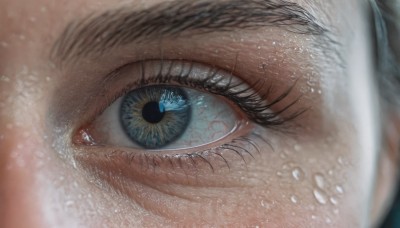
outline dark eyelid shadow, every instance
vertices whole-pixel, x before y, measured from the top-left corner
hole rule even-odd
[[[214,32],[230,32],[240,30],[258,29],[264,27],[278,27],[299,34],[322,37],[319,42],[325,44],[319,46],[328,47],[335,43],[331,37],[329,30],[308,11],[294,2],[271,0],[230,0],[221,2],[209,1],[201,1],[197,3],[192,3],[184,1],[176,1],[158,4],[148,9],[132,10],[127,7],[106,11],[98,15],[94,14],[83,19],[71,22],[56,41],[51,51],[51,59],[59,66],[66,64],[73,64],[83,57],[101,55],[122,46],[147,40],[158,40],[162,38],[175,37],[185,33],[194,34],[198,33],[202,34]]]

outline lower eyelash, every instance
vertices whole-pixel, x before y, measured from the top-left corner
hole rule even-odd
[[[207,149],[186,154],[163,155],[146,153],[134,154],[121,151],[113,154],[119,154],[119,156],[124,153],[125,161],[128,161],[130,165],[135,165],[140,164],[142,171],[146,172],[150,170],[151,172],[156,173],[158,167],[167,165],[172,170],[180,169],[189,172],[195,170],[198,174],[197,170],[201,169],[201,165],[208,167],[208,170],[213,173],[222,168],[227,168],[229,171],[232,167],[231,158],[227,158],[228,155],[233,155],[242,161],[242,163],[247,169],[247,164],[261,154],[260,148],[257,143],[248,137],[245,136],[234,139],[230,142],[210,149]],[[165,173],[165,170],[161,171]]]

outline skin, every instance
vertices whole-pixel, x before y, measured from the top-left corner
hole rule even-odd
[[[147,44],[129,45],[96,58],[88,57],[77,63],[60,66],[50,58],[50,49],[67,24],[74,19],[120,6],[142,9],[161,2],[157,0],[145,1],[54,1],[38,0],[33,4],[25,0],[2,0],[0,4],[0,217],[1,227],[113,227],[208,226],[291,227],[367,227],[378,220],[393,189],[395,164],[392,158],[399,137],[396,130],[391,129],[390,137],[386,137],[386,125],[390,125],[391,118],[381,126],[376,109],[378,105],[373,80],[372,53],[366,16],[362,10],[365,3],[354,1],[294,1],[315,14],[320,21],[334,28],[341,46],[337,50],[343,58],[345,68],[318,51],[304,35],[295,34],[280,28],[268,27],[254,31],[184,35],[175,39],[165,38],[162,42],[149,40]],[[126,154],[147,153],[141,149],[123,148],[123,153],[114,152],[122,146],[113,144],[95,128],[105,122],[99,121],[91,124],[87,133],[106,146],[92,146],[82,143],[82,135],[76,131],[83,127],[100,104],[108,106],[112,103],[102,100],[101,93],[117,94],[135,75],[134,69],[126,68],[117,79],[109,81],[105,90],[99,78],[124,63],[134,62],[143,59],[161,59],[160,49],[168,59],[185,59],[216,66],[234,74],[250,85],[263,77],[275,87],[269,98],[274,99],[291,86],[295,85],[287,100],[276,106],[278,110],[297,98],[302,97],[288,112],[306,108],[308,111],[280,128],[290,129],[292,133],[265,128],[252,124],[219,141],[206,145],[202,149],[218,146],[242,135],[257,132],[267,138],[270,145],[257,137],[252,138],[260,149],[259,153],[245,154],[243,158],[229,151],[222,152],[229,165],[213,155],[209,158],[214,170],[202,161],[194,169],[189,159],[182,159],[184,165],[180,167],[161,162],[157,167],[145,168],[141,159],[126,160]],[[182,150],[160,151],[165,156],[195,152],[190,147]],[[381,146],[379,139],[382,134],[382,142],[391,146]],[[232,107],[232,112],[240,113],[237,107]]]

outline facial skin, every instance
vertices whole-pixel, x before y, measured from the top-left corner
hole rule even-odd
[[[71,22],[84,20],[90,14],[94,18],[109,10],[123,9],[129,12],[138,12],[148,8],[153,14],[162,2],[166,8],[177,2],[128,0],[130,1],[47,1],[3,0],[0,5],[0,219],[2,227],[130,227],[191,226],[309,227],[365,227],[374,222],[369,213],[374,208],[373,217],[382,212],[380,201],[385,201],[385,196],[373,205],[375,177],[379,171],[378,160],[387,162],[386,153],[379,142],[380,132],[377,97],[373,82],[374,72],[366,6],[362,1],[292,1],[313,14],[315,25],[273,26],[267,23],[250,28],[232,28],[225,31],[186,30],[175,34],[152,35],[98,52],[103,42],[91,49],[78,45],[69,50],[70,33],[62,33]],[[188,66],[198,66],[216,68],[243,81],[252,88],[259,84],[258,94],[271,102],[291,88],[291,92],[280,102],[270,108],[273,113],[294,104],[278,116],[284,119],[302,111],[301,115],[274,127],[264,127],[247,118],[243,111],[231,101],[220,96],[218,102],[228,102],[233,117],[240,121],[248,120],[248,124],[221,139],[193,148],[181,144],[168,150],[152,151],[119,144],[120,140],[112,140],[107,130],[113,119],[107,123],[104,111],[122,94],[123,89],[141,80],[140,65],[151,60],[156,63],[146,72],[155,75],[159,66],[173,60],[178,68],[183,61]],[[304,28],[327,28],[324,32],[300,34]],[[204,132],[194,131],[188,140],[213,133],[211,128]],[[84,21],[72,31],[89,31]],[[390,181],[386,181],[380,192],[390,192]],[[239,146],[231,142],[241,137],[247,137]],[[227,149],[209,150],[227,145],[238,150]],[[76,54],[81,50],[93,51],[87,54]],[[217,5],[227,1],[212,1]],[[76,53],[66,55],[65,50]]]

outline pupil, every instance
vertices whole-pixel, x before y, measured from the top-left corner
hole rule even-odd
[[[142,112],[142,116],[147,122],[155,124],[160,122],[163,119],[165,112],[164,110],[160,110],[160,106],[163,106],[157,102],[153,101],[151,102],[150,102],[145,105],[144,106]]]

